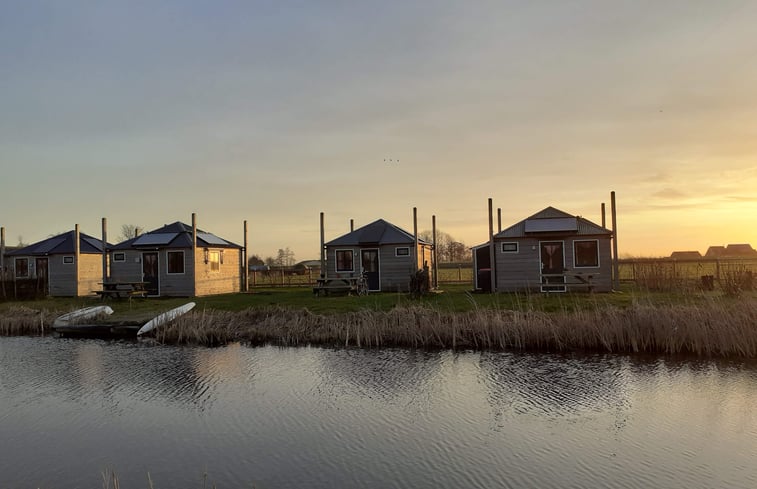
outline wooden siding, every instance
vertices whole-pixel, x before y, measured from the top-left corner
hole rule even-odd
[[[76,280],[76,263],[64,264],[63,260],[64,256],[74,257],[74,253],[42,256],[10,256],[7,261],[9,267],[15,267],[15,259],[19,258],[28,260],[30,267],[28,278],[32,279],[37,277],[36,262],[37,258],[46,258],[48,262],[48,295],[55,297],[72,297],[89,295],[101,286],[97,283],[102,281],[102,254],[80,254],[80,271],[78,284]],[[15,269],[9,273],[12,278],[15,273]]]
[[[380,291],[386,292],[409,291],[410,275],[415,272],[412,251],[414,244],[393,244],[389,245],[357,247],[353,246],[328,246],[326,252],[326,272],[328,277],[356,275],[360,272],[360,249],[379,249],[379,267]],[[341,272],[337,275],[335,253],[337,249],[342,250],[350,249],[353,254],[355,272]],[[422,267],[424,256],[431,268],[431,252],[429,246],[420,246],[425,250],[419,250],[418,259]],[[410,255],[396,256],[395,251],[398,247],[410,248]]]
[[[210,264],[204,263],[204,250],[199,247],[194,265],[197,272],[196,277],[196,285],[195,296],[202,296],[238,292],[241,290],[241,251],[237,249],[218,249],[208,248],[209,251],[223,251],[223,263],[220,264],[218,271],[210,271]]]
[[[184,297],[203,296],[239,292],[241,288],[241,253],[239,249],[233,248],[208,248],[209,252],[214,251],[223,251],[223,260],[219,271],[210,271],[210,264],[205,263],[204,252],[203,248],[198,248],[197,256],[193,260],[191,247],[184,249],[157,249],[158,259],[159,296],[164,297]],[[126,261],[122,262],[114,261],[111,254],[111,276],[112,280],[133,281],[142,281],[142,252],[154,252],[154,250],[120,250],[115,253],[125,252]],[[168,251],[184,251],[184,273],[176,274],[168,274]]]
[[[601,292],[608,292],[612,290],[612,279],[611,240],[605,236],[539,236],[539,237],[499,239],[495,241],[496,282],[497,291],[508,292],[528,290],[539,291],[541,284],[540,242],[547,241],[560,241],[564,243],[565,268],[580,271],[588,274],[596,272],[593,279],[594,291]],[[593,268],[575,268],[573,241],[597,240],[599,248],[599,267]],[[518,242],[519,249],[517,253],[502,253],[502,242]]]

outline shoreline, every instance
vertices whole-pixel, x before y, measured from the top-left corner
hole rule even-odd
[[[468,311],[446,311],[432,305],[411,303],[386,310],[366,309],[328,314],[311,312],[307,307],[258,306],[234,311],[209,308],[197,309],[160,328],[153,337],[163,344],[214,346],[237,342],[254,346],[265,344],[284,346],[318,345],[331,347],[440,349],[494,351],[520,351],[685,354],[710,357],[757,358],[757,299],[730,301],[712,299],[696,302],[661,304],[641,300],[624,307],[598,303],[590,307],[557,310],[546,312],[525,305],[521,309],[487,308],[475,307]],[[36,336],[54,334],[49,327],[61,311],[16,306],[0,313],[0,336]]]

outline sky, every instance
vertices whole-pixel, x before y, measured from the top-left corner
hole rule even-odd
[[[503,229],[549,206],[601,223],[601,204],[605,202],[609,227],[610,191],[616,192],[618,245],[621,256],[666,256],[677,249],[705,252],[709,245],[757,242],[757,2],[728,0],[392,1],[0,0],[0,226],[5,227],[7,244],[31,243],[80,225],[81,231],[99,238],[103,216],[112,242],[125,223],[150,230],[197,215],[198,227],[242,245],[244,220],[248,222],[249,253],[265,257],[289,247],[297,260],[317,259],[320,240],[319,214],[324,212],[326,241],[366,224],[380,218],[413,232],[413,208],[417,208],[419,231],[429,230],[434,215],[438,229],[472,247],[488,240],[488,198],[501,210]]]

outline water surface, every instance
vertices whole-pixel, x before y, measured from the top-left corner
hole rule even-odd
[[[670,488],[757,488],[757,414],[757,367],[754,363],[608,355],[563,355],[520,353],[467,353],[228,346],[223,348],[169,347],[141,343],[49,338],[0,338],[0,488],[103,488],[102,471],[114,470],[123,489],[146,487],[148,472],[156,489],[201,487],[314,488],[352,487],[371,488],[526,488],[647,487]]]

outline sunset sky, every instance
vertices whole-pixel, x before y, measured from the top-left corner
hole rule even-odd
[[[111,239],[118,235],[122,224],[134,224],[149,230],[197,214],[199,227],[241,244],[243,220],[249,223],[250,252],[266,257],[288,246],[299,260],[318,258],[319,212],[325,212],[327,240],[348,232],[350,218],[358,226],[383,218],[412,232],[412,207],[418,208],[420,230],[429,229],[435,214],[438,228],[471,246],[487,241],[487,198],[502,209],[504,228],[550,205],[600,223],[600,206],[616,191],[620,255],[662,256],[679,249],[705,252],[708,246],[757,241],[757,2],[721,0],[649,1],[291,1],[70,1],[4,0],[0,1],[0,221],[10,245],[33,242],[80,225],[82,231],[99,237],[101,216],[108,218]]]

